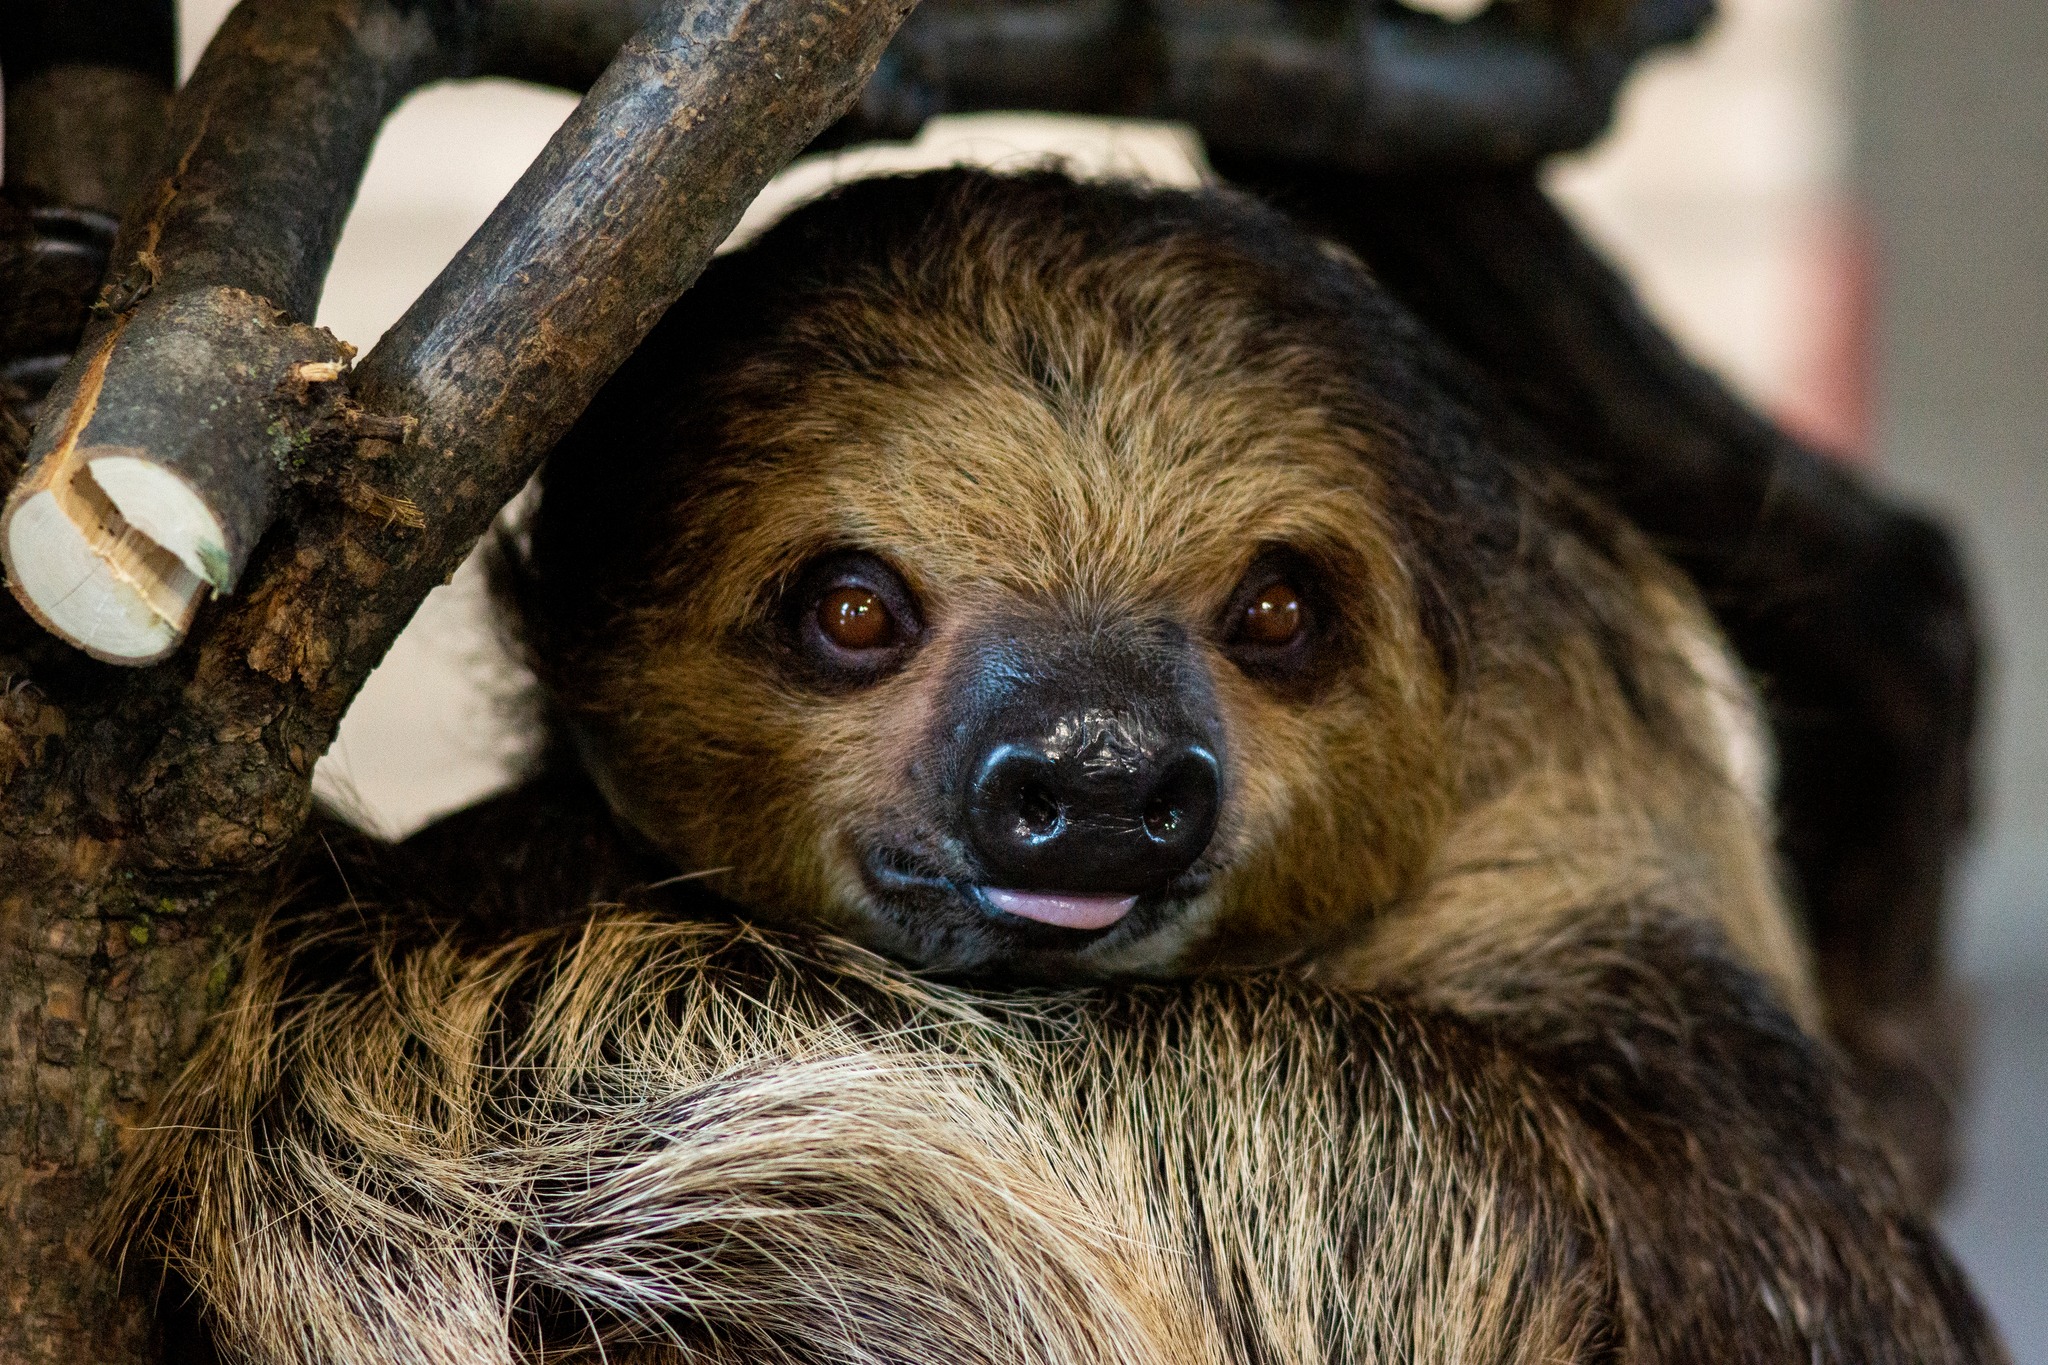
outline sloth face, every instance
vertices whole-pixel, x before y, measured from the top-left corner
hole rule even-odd
[[[526,615],[543,676],[617,812],[687,871],[758,916],[824,925],[931,968],[1054,978],[1286,960],[1395,900],[1418,871],[1450,802],[1443,658],[1424,627],[1408,492],[1390,474],[1399,433],[1375,429],[1355,375],[1287,309],[1297,285],[1230,244],[1175,237],[1116,248],[1041,236],[1023,251],[1008,190],[973,176],[976,210],[837,266],[774,234],[690,295],[552,461],[534,537]],[[740,336],[704,340],[744,298],[754,305]],[[831,203],[809,213],[819,239],[833,242]]]

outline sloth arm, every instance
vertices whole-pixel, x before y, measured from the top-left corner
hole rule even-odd
[[[1376,967],[1411,984],[1386,991],[1426,1012],[1447,1012],[1495,1041],[1555,1108],[1537,1123],[1593,1221],[1612,1282],[1621,1359],[1658,1361],[1877,1360],[2001,1361],[2006,1358],[1971,1292],[1927,1225],[1853,1093],[1837,1056],[1794,1020],[1779,984],[1742,959],[1713,921],[1672,905],[1652,888],[1629,900],[1588,903],[1533,923],[1459,932],[1441,921],[1417,931],[1404,954],[1388,945]]]
[[[1699,736],[1678,747],[1559,744],[1502,781],[1455,820],[1413,893],[1375,921],[1354,946],[1315,965],[1315,976],[1350,994],[1393,1001],[1474,1028],[1501,1048],[1544,1098],[1546,1117],[1534,1121],[1593,1223],[1611,1279],[1623,1360],[2002,1360],[2004,1356],[1967,1287],[1932,1234],[1818,1027],[1804,959],[1772,876],[1767,806],[1758,789],[1690,756],[1713,753],[1712,726],[1692,723]]]

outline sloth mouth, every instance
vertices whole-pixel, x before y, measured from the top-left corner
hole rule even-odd
[[[1113,895],[1028,892],[982,886],[979,896],[1001,913],[1063,928],[1086,930],[1104,929],[1120,921],[1137,904],[1137,895]]]
[[[1208,886],[1208,874],[1192,870],[1158,891],[1141,895],[1026,891],[992,886],[944,873],[905,848],[874,848],[858,859],[863,881],[877,903],[897,915],[924,926],[992,931],[1026,949],[1074,949],[1091,945],[1123,929],[1133,937],[1143,935],[1167,919],[1175,906],[1200,894]]]

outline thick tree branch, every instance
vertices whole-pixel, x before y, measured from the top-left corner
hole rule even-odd
[[[169,131],[170,164],[159,184],[132,204],[114,251],[121,268],[104,297],[106,313],[51,396],[53,419],[40,423],[27,472],[0,515],[0,547],[14,594],[45,626],[113,662],[150,663],[180,644],[203,592],[230,592],[273,515],[304,441],[304,429],[275,397],[296,366],[322,366],[331,378],[349,355],[341,343],[292,321],[310,317],[378,126],[390,107],[418,84],[453,71],[450,48],[430,22],[432,10],[343,1],[254,0],[232,12],[178,100]]]
[[[660,0],[498,0],[482,18],[476,41],[478,66],[483,73],[581,91],[589,89],[627,39],[643,25],[657,8]]]
[[[1644,0],[1613,6],[1619,21],[1563,35],[1530,20],[1534,5],[1494,6],[1468,22],[1451,22],[1384,0],[1305,6],[1254,0],[1070,0],[991,4],[975,0],[927,2],[907,24],[838,140],[908,135],[933,114],[986,109],[1033,108],[1180,120],[1194,125],[1211,149],[1312,160],[1333,167],[1380,170],[1435,164],[1514,165],[1587,145],[1609,124],[1615,96],[1632,66],[1649,50],[1693,36],[1712,14],[1712,0]]]
[[[307,108],[347,126],[301,126],[320,177],[248,166],[265,188],[250,191],[233,167],[248,138],[271,148],[294,128],[250,121],[259,93],[195,80],[174,121],[186,134],[169,178],[132,213],[117,255],[113,312],[75,360],[66,393],[104,356],[100,402],[144,320],[211,306],[209,345],[228,300],[248,301],[247,332],[212,374],[227,395],[262,392],[304,445],[315,476],[285,488],[286,523],[256,547],[236,596],[200,608],[191,646],[151,670],[112,670],[54,642],[10,607],[0,611],[0,1200],[0,1360],[123,1361],[147,1354],[147,1307],[118,1297],[88,1251],[94,1207],[120,1151],[232,974],[234,939],[269,893],[262,871],[305,821],[311,770],[353,694],[429,589],[447,576],[580,405],[691,279],[764,181],[850,101],[902,15],[901,0],[674,0],[660,9],[470,247],[363,367],[360,399],[273,349],[302,329],[272,305],[308,312],[376,122],[405,82],[450,69],[428,49],[439,40],[474,58],[476,8],[339,0],[258,0],[222,41],[249,54],[238,81],[297,80]],[[42,439],[73,409],[60,397],[45,408]],[[323,58],[278,35],[349,49]],[[126,412],[147,413],[146,390],[127,389]],[[375,88],[335,93],[336,73]]]
[[[1441,163],[1515,164],[1586,145],[1607,126],[1619,87],[1644,53],[1695,35],[1713,13],[1712,0],[1615,0],[1601,21],[1562,31],[1542,19],[1550,7],[1525,0],[1464,23],[1449,22],[1382,0],[1303,8],[1251,0],[925,0],[901,30],[835,141],[910,137],[934,114],[991,109],[1042,109],[1186,120],[1215,148],[1319,159],[1333,165],[1382,169]],[[651,10],[655,0],[500,0],[483,18],[475,41],[482,70],[582,90]]]

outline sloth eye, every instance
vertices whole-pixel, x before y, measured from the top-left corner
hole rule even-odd
[[[844,649],[858,651],[882,648],[893,642],[896,632],[894,618],[880,597],[863,587],[848,585],[832,589],[817,603],[816,614],[819,628],[830,641]]]
[[[1264,552],[1250,568],[1229,600],[1217,626],[1223,649],[1242,671],[1287,693],[1313,687],[1327,652],[1319,643],[1334,619],[1321,578],[1311,562],[1294,550],[1277,547]]]
[[[1291,643],[1301,634],[1305,621],[1305,608],[1300,594],[1291,583],[1282,580],[1255,592],[1243,610],[1236,635],[1245,643],[1270,648],[1281,648]]]
[[[880,558],[863,552],[843,551],[822,557],[803,569],[785,601],[788,638],[801,665],[814,682],[832,688],[864,685],[893,671],[913,649],[923,630],[914,595],[898,573]]]

